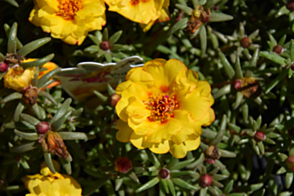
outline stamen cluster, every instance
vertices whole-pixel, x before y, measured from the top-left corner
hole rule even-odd
[[[75,13],[79,11],[79,10],[83,8],[81,0],[59,0],[60,5],[58,6],[59,10],[56,14],[59,16],[61,16],[66,20],[74,20]]]
[[[148,118],[148,120],[153,121],[158,121],[163,123],[168,121],[170,118],[174,116],[173,110],[178,108],[179,106],[178,102],[174,96],[169,97],[168,95],[160,95],[156,96],[149,96],[149,101],[146,101],[145,104],[147,107],[147,109],[151,110],[151,114]]]

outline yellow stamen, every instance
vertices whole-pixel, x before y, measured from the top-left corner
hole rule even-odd
[[[81,0],[58,0],[59,2],[59,7],[58,5],[59,11],[55,13],[57,14],[55,15],[63,17],[66,20],[74,20],[74,17],[76,13],[77,12],[81,9],[83,8]]]

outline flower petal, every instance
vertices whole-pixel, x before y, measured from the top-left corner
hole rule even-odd
[[[170,152],[174,157],[179,158],[184,158],[186,155],[188,150],[189,151],[194,150],[198,148],[200,144],[201,140],[199,136],[197,139],[193,140],[189,140],[184,142],[180,144],[176,144],[171,141],[170,140],[170,145],[171,147]]]
[[[165,140],[161,143],[154,144],[150,147],[149,148],[153,153],[162,154],[167,153],[170,149],[169,141],[167,140]]]
[[[132,136],[133,131],[128,125],[127,123],[119,119],[117,122],[117,124],[115,128],[119,130],[118,131],[116,134],[116,139],[121,142],[129,142],[130,140],[131,134]]]

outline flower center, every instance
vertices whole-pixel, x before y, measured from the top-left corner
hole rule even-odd
[[[56,13],[58,17],[59,16],[63,17],[66,20],[74,20],[75,13],[81,9],[83,8],[82,5],[82,1],[80,0],[58,0],[59,2],[59,7],[58,5],[59,11]]]
[[[146,105],[147,109],[151,110],[151,114],[148,118],[148,120],[153,121],[158,121],[163,123],[168,121],[170,118],[174,116],[173,110],[178,108],[179,107],[179,103],[176,100],[175,96],[168,97],[170,96],[166,95],[159,95],[157,96],[149,96],[149,97],[148,101],[145,101],[144,104]]]

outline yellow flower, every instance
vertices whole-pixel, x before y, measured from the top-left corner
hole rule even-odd
[[[14,67],[10,69],[4,77],[4,83],[6,88],[11,88],[17,91],[21,92],[31,85],[31,81],[34,77],[35,71],[36,70],[35,67],[31,68],[28,68],[24,70],[23,67]]]
[[[53,70],[57,68],[57,65],[55,63],[51,62],[49,62],[45,63],[45,64],[41,66],[41,68],[45,68],[48,70],[40,71],[39,74],[38,79],[39,79],[44,75]],[[28,59],[26,59],[21,62],[24,63],[35,61],[37,59],[30,58]]]
[[[144,31],[144,32],[148,31],[153,24],[157,21],[162,22],[166,21],[170,19],[169,17],[168,8],[170,0],[105,0],[105,1],[109,6],[109,11],[113,11],[118,13],[131,20],[140,24]]]
[[[29,19],[34,25],[42,27],[43,31],[50,33],[53,38],[61,39],[65,42],[72,45],[76,44],[80,45],[86,37],[89,31],[97,30],[101,30],[102,26],[106,24],[105,11],[105,5],[103,0],[36,0],[34,9],[31,11]]]
[[[155,153],[161,154],[169,152],[176,158],[183,158],[187,152],[198,148],[200,144],[200,136],[202,132],[201,126],[208,126],[215,120],[214,112],[211,106],[214,102],[211,92],[211,88],[208,82],[204,81],[198,81],[198,74],[191,70],[187,70],[186,66],[179,60],[172,59],[168,61],[161,59],[157,59],[145,63],[143,67],[134,68],[129,71],[126,77],[127,81],[122,83],[117,87],[116,92],[121,98],[116,106],[116,111],[120,118],[117,123],[116,128],[119,130],[116,135],[117,140],[124,142],[130,142],[135,146],[140,149],[148,148]]]
[[[29,175],[25,177],[21,178],[24,183],[26,188],[29,190],[30,194],[26,194],[26,196],[81,196],[82,190],[79,184],[75,179],[70,176],[62,174],[56,172],[56,174],[51,173],[49,169],[46,165],[44,162],[42,165],[41,174]],[[54,167],[59,169],[60,168],[58,163],[57,162],[53,160]]]

